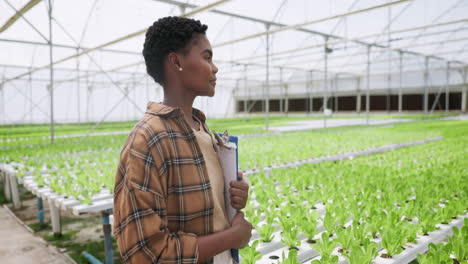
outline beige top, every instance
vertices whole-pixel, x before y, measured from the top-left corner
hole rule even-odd
[[[224,178],[222,168],[218,159],[218,157],[213,147],[213,141],[211,136],[208,131],[205,130],[198,119],[195,116],[194,119],[198,121],[200,125],[200,130],[193,129],[197,140],[205,160],[209,179],[212,187],[214,208],[213,219],[214,224],[213,231],[218,232],[224,230],[230,226],[225,209],[224,188]],[[214,257],[214,263],[216,264],[220,263],[224,264],[228,264],[232,263],[232,258],[230,254],[230,250],[228,250]]]

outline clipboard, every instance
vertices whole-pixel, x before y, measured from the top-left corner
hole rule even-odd
[[[238,137],[229,135],[227,130],[222,134],[217,132],[214,130],[212,131],[217,142],[218,153],[217,151],[219,161],[222,168],[225,182],[225,205],[227,216],[230,223],[233,217],[237,214],[238,210],[233,208],[230,203],[230,197],[228,189],[229,187],[229,182],[235,180],[240,180],[238,176]],[[231,249],[231,255],[234,261],[240,264],[239,253],[239,249]]]

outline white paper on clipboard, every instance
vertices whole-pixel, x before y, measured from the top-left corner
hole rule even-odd
[[[232,142],[228,142],[229,136],[226,131],[221,138],[216,131],[213,131],[217,140],[218,158],[223,171],[225,187],[224,190],[225,206],[227,215],[229,223],[237,213],[237,209],[234,209],[231,205],[229,189],[229,185],[231,181],[236,181],[238,176],[237,174],[238,170],[237,163],[237,145]]]

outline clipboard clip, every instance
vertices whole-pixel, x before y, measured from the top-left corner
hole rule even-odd
[[[212,134],[213,133],[216,140],[219,146],[222,147],[229,149],[232,147],[228,146],[230,136],[229,135],[228,130],[224,130],[226,131],[224,132],[221,137],[218,132],[216,130],[212,130]]]

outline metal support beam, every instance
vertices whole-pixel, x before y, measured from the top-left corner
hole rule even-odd
[[[377,5],[362,9],[340,14],[315,20],[305,22],[297,24],[285,26],[264,32],[257,33],[239,38],[239,39],[232,40],[213,45],[213,47],[218,47],[235,43],[255,38],[268,34],[272,34],[281,32],[289,30],[296,30],[309,25],[320,23],[327,21],[336,19],[338,18],[350,16],[371,11],[371,10],[375,10],[393,5],[404,3],[410,0],[400,0],[398,1],[390,2],[385,4]],[[329,37],[329,35],[326,36]]]
[[[403,52],[400,51],[399,54],[399,81],[398,100],[398,112],[401,116],[402,110],[403,99],[402,97],[403,73]]]
[[[43,205],[43,201],[41,197],[38,197],[37,200],[38,216],[38,221],[39,225],[43,225],[44,223],[44,214]]]
[[[327,126],[327,118],[325,113],[328,108],[328,97],[327,93],[328,85],[328,75],[327,77],[328,71],[328,50],[329,52],[328,43],[328,37],[325,37],[324,56],[324,81],[323,79],[324,85],[324,93],[322,106],[323,120],[323,124],[325,129]]]
[[[244,76],[243,80],[244,84],[244,92],[245,90],[246,94],[250,94],[247,92],[249,88],[248,89],[247,82],[247,69],[248,65],[246,63],[244,66]],[[246,97],[244,100],[244,106],[243,104],[244,108],[245,116],[247,117],[248,112],[249,112],[247,107],[247,103],[248,101]]]
[[[335,74],[333,79],[332,82],[333,100],[334,100],[333,107],[334,110],[332,111],[337,112],[338,110],[338,98],[336,93],[338,85],[337,86],[338,78],[339,74]]]
[[[2,123],[3,125],[6,124],[6,110],[4,94],[4,85],[2,84],[0,84],[0,103],[2,112],[1,113],[2,119]]]
[[[9,172],[8,172],[5,170],[0,170],[0,174],[3,176],[4,192],[5,197],[6,201],[11,201],[12,198],[11,195],[10,179]]]
[[[80,104],[81,106],[80,99],[80,80],[79,76],[80,72],[80,68],[79,57],[77,57],[76,60],[77,81],[77,105],[78,123],[82,122],[81,121],[81,113]],[[78,55],[79,52],[79,49],[77,47],[76,51]]]
[[[313,99],[312,95],[313,81],[313,71],[309,71],[309,112],[312,113],[313,111]]]
[[[466,113],[467,111],[467,101],[468,87],[467,78],[468,72],[468,68],[465,67],[463,70],[463,79],[464,87],[462,92],[461,105],[461,111]]]
[[[52,30],[52,1],[48,0],[48,8],[49,30],[49,49],[50,69],[49,67],[50,77],[49,89],[50,95],[50,136],[51,144],[55,143],[54,142],[54,75],[53,60],[53,56],[52,35],[53,37]]]
[[[94,51],[100,50],[107,47],[135,37],[139,36],[143,34],[148,30],[145,28],[140,30],[118,38],[114,40],[110,41],[89,49],[83,51],[77,54],[72,55],[58,60],[49,64],[38,67],[31,71],[20,74],[16,76],[3,81],[3,83],[12,81],[28,75],[33,72],[51,67],[53,65],[68,61],[76,57],[81,56]],[[206,11],[226,2],[230,0],[221,0],[214,2],[198,8],[194,9],[189,12],[182,15],[182,17],[190,17],[198,13]],[[48,12],[51,13],[51,10]]]
[[[15,209],[19,209],[21,206],[20,194],[19,191],[17,178],[15,174],[7,174],[9,175],[9,179],[11,194],[13,205]]]
[[[446,77],[445,95],[445,112],[448,113],[450,108],[450,102],[449,98],[450,94],[449,92],[450,80],[450,62],[447,62]]]
[[[360,113],[362,108],[361,105],[362,105],[361,100],[361,77],[357,77],[356,80],[357,80],[357,84],[356,99],[356,112],[359,113]]]
[[[50,215],[52,226],[53,235],[57,237],[59,237],[62,235],[61,230],[60,211],[60,210],[50,198],[48,201],[49,205]]]
[[[269,56],[270,50],[270,35],[271,34],[267,33],[266,36],[266,87],[265,110],[265,130],[269,130],[269,99],[270,85],[269,81],[270,67],[270,54]],[[270,25],[266,23],[266,31],[269,32]]]
[[[43,0],[32,0],[27,3],[11,17],[7,20],[7,21],[0,29],[0,33],[4,32],[6,30],[12,25],[21,17],[36,5]]]
[[[28,78],[29,90],[29,98],[31,98],[31,101],[29,101],[29,107],[30,105],[29,112],[30,119],[29,122],[32,123],[33,121],[33,106],[32,97],[33,99],[32,92],[33,88],[32,87],[32,75],[30,74]],[[25,99],[27,99],[26,97]]]
[[[279,68],[280,74],[280,81],[279,88],[280,90],[279,95],[280,93],[279,100],[279,109],[280,113],[283,113],[284,111],[283,102],[283,89],[284,85],[283,80],[283,68],[281,67]]]
[[[371,49],[371,45],[367,46],[367,60],[366,79],[366,123],[368,126],[369,122],[369,118],[370,104],[370,67],[371,61],[370,63]]]
[[[425,115],[429,114],[428,113],[428,98],[429,80],[429,68],[428,70],[429,64],[429,57],[425,57],[425,63],[424,80],[424,84],[423,103],[423,110]]]
[[[109,219],[109,212],[105,211],[104,211],[100,214],[102,214],[102,219],[104,238],[105,259],[105,264],[112,264],[114,263],[113,258],[113,253],[111,232],[111,225]]]

